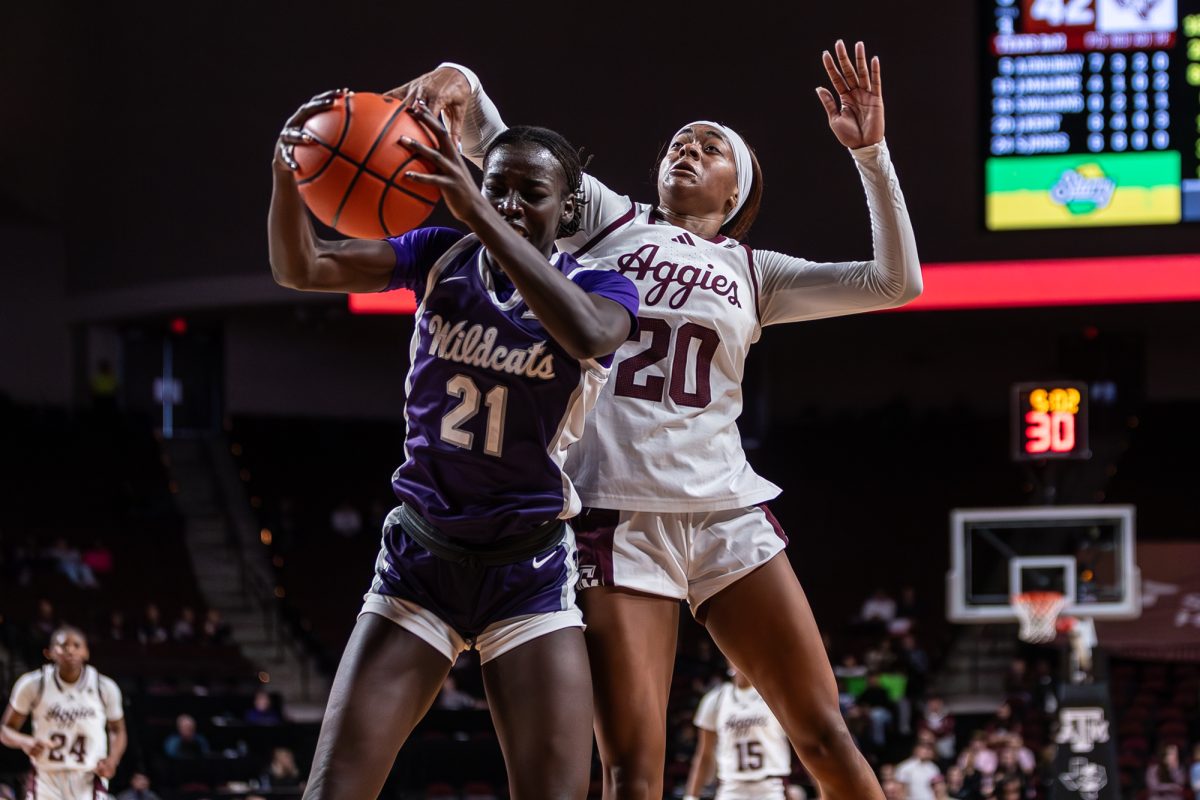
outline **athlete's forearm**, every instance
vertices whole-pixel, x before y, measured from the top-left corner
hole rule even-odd
[[[114,768],[119,764],[127,748],[128,740],[127,733],[123,725],[109,729],[108,734],[108,742],[109,746],[108,759],[111,761]]]
[[[629,316],[617,303],[590,295],[548,263],[544,255],[518,234],[490,206],[482,207],[471,222],[471,227],[492,256],[505,272],[538,319],[555,340],[574,357],[582,360],[607,355],[615,351],[629,334]]]
[[[699,797],[704,787],[711,781],[715,759],[712,753],[699,752],[693,759],[689,773],[684,794],[689,797]]]
[[[285,287],[303,289],[309,285],[317,257],[316,236],[306,211],[304,203],[290,170],[276,161],[272,163],[273,188],[268,216],[269,264],[276,282]]]
[[[914,231],[886,144],[882,142],[852,152],[863,183],[871,221],[874,258],[873,263],[878,272],[879,283],[893,289],[896,306],[908,302],[921,294],[923,285]]]
[[[19,731],[7,726],[0,726],[0,744],[10,748],[23,750],[35,741],[34,737],[24,734]]]
[[[472,70],[460,64],[445,62],[439,65],[439,69],[450,68],[459,71],[471,86],[471,100],[463,110],[463,119],[461,131],[461,150],[463,155],[477,165],[481,166],[483,157],[492,141],[507,128],[497,108],[485,92],[478,78]]]

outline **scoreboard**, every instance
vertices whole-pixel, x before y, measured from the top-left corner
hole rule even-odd
[[[1200,222],[1200,0],[984,0],[986,12],[984,143],[985,224],[991,230],[1133,225],[1166,225]]]

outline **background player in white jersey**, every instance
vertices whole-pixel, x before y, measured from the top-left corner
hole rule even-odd
[[[63,626],[53,633],[46,654],[51,663],[23,675],[17,680],[0,724],[0,741],[7,747],[22,750],[29,755],[32,767],[27,798],[31,800],[96,800],[107,795],[107,780],[113,777],[126,748],[127,741],[121,693],[116,683],[87,664],[89,652],[85,635],[75,627]],[[27,719],[32,719],[32,736],[20,732]]]
[[[719,782],[715,800],[786,800],[784,781],[791,773],[791,748],[783,729],[757,691],[743,674],[731,667],[731,680],[709,691],[702,699],[693,718],[699,733],[683,800],[695,800],[715,774]]]
[[[640,292],[639,332],[619,350],[615,374],[590,416],[588,430],[567,465],[590,515],[577,521],[585,618],[606,799],[662,796],[667,701],[674,660],[680,600],[685,599],[727,657],[743,669],[781,721],[802,761],[828,800],[882,800],[882,789],[840,717],[834,678],[811,609],[782,548],[786,541],[763,503],[780,492],[748,466],[737,430],[745,356],[764,326],[897,307],[917,297],[923,287],[913,232],[886,144],[879,59],[869,62],[861,41],[852,57],[841,41],[821,59],[835,92],[817,89],[832,132],[849,151],[866,191],[875,255],[871,261],[817,263],[741,244],[759,210],[763,182],[756,158],[736,131],[711,121],[693,122],[677,130],[659,164],[657,205],[638,204],[587,176],[582,231],[558,245],[587,263],[600,263],[632,277]],[[447,64],[393,91],[393,95],[425,100],[457,126],[464,154],[475,159],[505,125],[469,69]],[[704,85],[706,65],[680,64],[679,90]],[[800,202],[819,201],[820,192],[807,191]]]

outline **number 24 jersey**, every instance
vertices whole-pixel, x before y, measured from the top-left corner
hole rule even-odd
[[[15,684],[9,703],[16,712],[32,718],[33,736],[50,744],[33,763],[38,772],[71,770],[92,771],[100,759],[106,757],[108,748],[107,723],[123,718],[122,694],[116,683],[90,666],[85,666],[80,678],[72,684],[62,681],[55,665],[50,664],[22,675]]]

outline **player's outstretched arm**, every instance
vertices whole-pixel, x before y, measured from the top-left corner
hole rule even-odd
[[[693,756],[685,790],[685,798],[698,798],[702,790],[713,780],[715,773],[715,763],[716,735],[715,731],[697,727],[697,745]]]
[[[275,281],[285,287],[309,291],[340,292],[370,292],[384,290],[390,281],[396,261],[391,245],[383,241],[353,239],[334,241],[324,240],[317,236],[292,172],[298,167],[293,154],[294,146],[310,141],[309,135],[302,130],[305,120],[329,107],[346,90],[335,90],[318,95],[301,106],[286,123],[278,139],[272,164],[273,188],[268,219],[269,261]]]
[[[761,319],[763,325],[822,318],[902,306],[921,295],[923,284],[914,231],[884,137],[884,116],[879,58],[868,61],[864,44],[857,42],[853,61],[842,41],[837,41],[833,53],[823,52],[823,63],[837,96],[824,87],[816,89],[838,142],[850,149],[865,190],[871,224],[874,259],[867,261],[816,263],[770,251],[755,251],[754,258],[761,277]]]
[[[581,360],[612,354],[629,335],[631,323],[629,313],[617,302],[587,292],[548,263],[548,256],[515,231],[480,192],[447,130],[424,105],[418,104],[409,111],[434,134],[437,144],[436,150],[405,136],[400,141],[434,171],[429,174],[408,171],[405,177],[416,182],[438,186],[448,209],[457,218],[469,226],[508,276],[543,326],[570,355]]]

